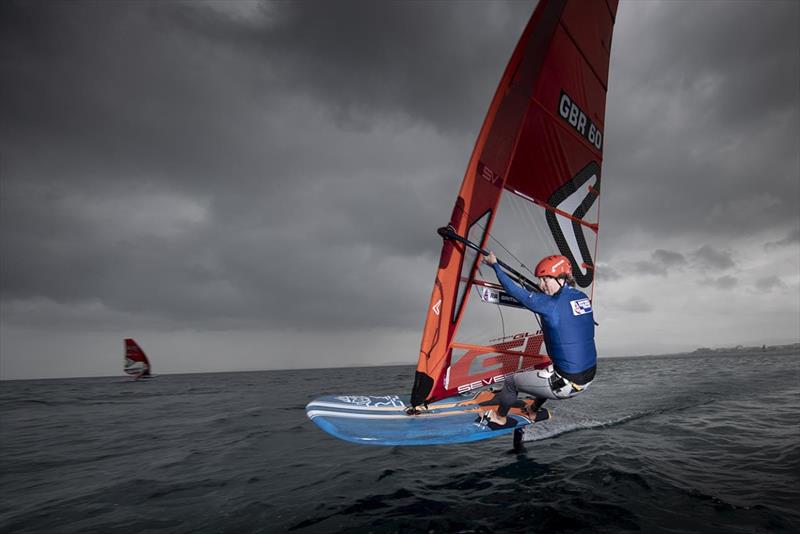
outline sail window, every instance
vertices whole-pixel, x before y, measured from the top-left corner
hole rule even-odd
[[[478,252],[471,249],[467,249],[464,254],[459,281],[456,300],[453,317],[454,323],[457,319],[467,291],[471,285],[471,278],[478,256]],[[474,243],[483,243],[484,238],[486,231],[486,226],[490,218],[491,211],[488,211],[480,218],[473,223],[468,232],[467,239]]]

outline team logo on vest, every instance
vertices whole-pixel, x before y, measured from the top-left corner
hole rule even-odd
[[[591,301],[587,298],[583,298],[585,299],[574,300],[570,302],[571,307],[572,309],[573,315],[577,316],[593,312],[592,311]]]

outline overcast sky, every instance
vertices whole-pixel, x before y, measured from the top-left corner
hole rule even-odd
[[[0,378],[16,378],[121,374],[123,337],[135,337],[152,358],[156,373],[415,363],[441,244],[434,230],[448,219],[478,131],[501,73],[536,2],[136,2],[3,1],[0,11]],[[655,354],[722,346],[800,342],[800,5],[799,1],[621,2],[614,35],[606,116],[598,282],[594,293],[600,356]]]

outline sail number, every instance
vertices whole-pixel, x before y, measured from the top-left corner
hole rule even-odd
[[[558,110],[560,116],[578,133],[599,150],[602,150],[602,133],[599,129],[567,94],[562,89],[559,101]]]

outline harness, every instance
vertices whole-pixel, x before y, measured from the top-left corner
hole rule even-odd
[[[591,382],[581,385],[578,384],[560,375],[554,366],[552,372],[548,380],[549,386],[553,393],[557,397],[569,397],[573,392],[578,393],[583,391]],[[568,386],[573,391],[564,391]]]

